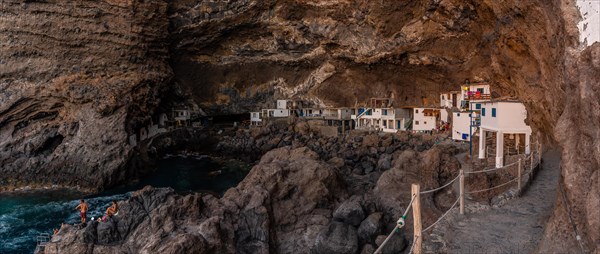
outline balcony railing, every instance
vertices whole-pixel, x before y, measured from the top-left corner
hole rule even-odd
[[[491,94],[469,94],[467,97],[468,100],[487,100],[491,99]]]

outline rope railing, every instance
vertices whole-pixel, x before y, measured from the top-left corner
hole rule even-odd
[[[401,218],[399,218],[394,228],[374,253],[381,253],[382,249],[396,232],[406,224],[406,216],[412,205],[414,224],[414,235],[412,244],[408,253],[411,254],[415,251],[420,254],[422,250],[422,236],[423,232],[430,230],[442,220],[460,203],[460,214],[464,214],[464,200],[465,194],[473,194],[488,191],[502,187],[518,181],[518,188],[521,192],[521,183],[522,173],[529,168],[529,173],[531,178],[533,169],[541,164],[542,156],[542,145],[538,143],[536,151],[532,151],[529,155],[523,157],[519,156],[518,160],[502,167],[496,168],[485,169],[477,171],[465,172],[461,169],[459,175],[450,181],[439,187],[432,189],[423,191],[419,191],[419,184],[412,184],[412,197]],[[424,229],[421,229],[421,214],[420,195],[431,193],[441,190],[449,186],[457,180],[460,180],[459,196],[449,209],[444,212],[436,221]],[[511,179],[503,183],[489,188],[467,192],[464,189],[465,175],[471,174],[491,172],[511,167],[517,165],[517,177]]]
[[[437,191],[442,189],[448,186],[458,179],[459,179],[460,175],[458,175],[458,176],[449,182],[442,186],[434,189],[423,191],[420,192],[420,194],[425,194]]]
[[[430,229],[443,219],[458,203],[460,199],[457,199],[454,203],[443,215],[438,218],[438,220],[423,230],[421,231],[424,232]]]
[[[411,207],[413,202],[415,199],[416,195],[413,195],[411,200],[405,210],[401,218],[399,218],[393,230],[388,235],[384,241],[378,248],[374,253],[375,254],[381,253],[382,249],[387,243],[398,229],[399,229],[405,225],[405,222],[406,216]]]
[[[512,163],[499,168],[493,168],[481,170],[477,171],[465,172],[465,174],[471,174],[482,173],[491,172],[502,169],[510,167],[517,164],[519,162],[517,161],[516,161]]]
[[[487,191],[501,187],[511,183],[518,179],[519,178],[514,178],[510,180],[509,181],[502,184],[485,189],[479,190],[474,191],[466,192],[466,194],[471,194],[478,193],[482,192]]]

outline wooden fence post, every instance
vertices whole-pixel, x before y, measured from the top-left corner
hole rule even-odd
[[[411,188],[411,192],[415,199],[412,204],[413,215],[414,231],[414,252],[412,253],[418,254],[422,254],[422,225],[421,221],[420,200],[420,186],[417,184],[412,184]]]
[[[463,215],[464,213],[464,171],[462,170],[460,170],[460,176],[459,181],[460,185],[459,189],[460,201],[460,214]]]
[[[522,166],[522,160],[523,159],[519,158],[518,163],[518,174],[517,178],[518,184],[518,190],[520,193],[521,189],[521,182]]]

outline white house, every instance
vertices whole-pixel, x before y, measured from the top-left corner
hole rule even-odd
[[[341,107],[343,108],[327,108],[322,110],[322,115],[328,126],[336,126],[341,127],[341,132],[345,134],[345,131],[353,128],[354,126],[351,119],[352,115],[355,113],[355,109],[351,108]]]
[[[413,108],[413,124],[412,129],[416,131],[430,131],[439,128],[439,122],[441,118],[441,110],[436,108]]]
[[[441,93],[440,96],[440,107],[445,108],[461,107],[461,101],[463,101],[463,93],[460,91],[449,91],[451,92]]]
[[[490,100],[491,98],[491,91],[490,86],[489,84],[481,83],[475,83],[473,84],[463,85],[461,91],[461,95],[463,100],[466,101],[477,101]]]
[[[341,107],[343,108],[329,108],[323,109],[321,110],[322,114],[326,119],[345,120],[350,120],[352,115],[355,111],[355,109],[351,108]]]
[[[476,134],[477,127],[471,127],[471,131],[469,128],[472,124],[471,123],[472,118],[471,117],[472,112],[463,112],[452,112],[452,139],[459,141],[470,141],[472,135]]]
[[[277,109],[288,109],[292,108],[293,104],[293,101],[289,100],[277,100]]]
[[[251,126],[261,126],[262,124],[262,112],[250,112],[250,117],[251,115],[250,122]]]
[[[186,121],[191,119],[191,113],[189,110],[185,109],[179,109],[177,110],[173,110],[173,117],[177,122],[177,120],[182,121]]]
[[[288,109],[263,109],[262,112],[262,118],[278,118],[289,117],[290,115],[290,110]]]
[[[165,128],[169,120],[167,114],[163,113],[161,113],[159,117],[159,127],[161,128]]]
[[[504,145],[505,135],[509,138],[514,139],[517,146],[522,142],[520,139],[523,135],[525,144],[524,150],[525,154],[530,154],[531,127],[526,124],[525,120],[527,116],[527,112],[525,106],[521,103],[517,101],[488,101],[486,102],[481,102],[481,120],[479,138],[479,158],[482,159],[486,158],[486,135],[491,132],[496,132],[496,167],[502,167],[504,164]]]
[[[300,109],[300,117],[323,117],[325,109],[319,108],[304,108]]]
[[[379,129],[381,120],[382,109],[380,108],[359,108],[357,114],[352,116],[352,119],[356,122],[355,124],[357,129],[360,128],[372,128]]]
[[[412,108],[386,108],[388,109],[383,109],[382,114],[382,122],[381,129],[385,132],[396,132],[400,130],[402,131],[406,130],[407,124],[410,120],[412,115]]]

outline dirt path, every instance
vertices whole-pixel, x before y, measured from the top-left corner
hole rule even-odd
[[[455,212],[448,217],[443,224],[433,230],[426,245],[430,251],[445,253],[486,253],[490,254],[503,253],[531,253],[536,247],[542,236],[545,224],[552,212],[557,192],[557,186],[560,173],[559,167],[560,163],[560,151],[552,150],[545,153],[543,157],[543,167],[538,173],[532,184],[520,198],[510,200],[501,207],[485,209],[477,212],[467,212],[462,216]],[[467,210],[477,210],[477,204],[467,204]]]

